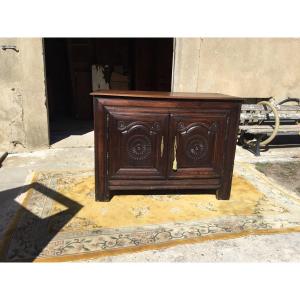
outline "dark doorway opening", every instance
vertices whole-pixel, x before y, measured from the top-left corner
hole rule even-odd
[[[92,97],[88,94],[93,90],[104,87],[110,89],[156,91],[171,91],[173,48],[173,38],[45,38],[44,41],[49,118],[50,140],[51,145],[71,135],[83,135],[93,130]],[[102,77],[100,82],[98,76]]]

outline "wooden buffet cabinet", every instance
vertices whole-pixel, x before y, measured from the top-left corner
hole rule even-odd
[[[108,201],[114,191],[123,190],[190,190],[215,190],[218,199],[227,200],[230,196],[233,167],[240,110],[243,99],[220,94],[125,91],[106,90],[91,93],[94,99],[95,151],[95,173],[96,201]]]

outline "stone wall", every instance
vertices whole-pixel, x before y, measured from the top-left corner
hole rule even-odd
[[[11,152],[24,151],[48,147],[49,142],[47,110],[44,69],[43,46],[42,39],[22,38],[16,38],[10,39],[0,38],[0,151],[7,151]],[[19,53],[12,50],[2,50],[1,45],[15,45]]]
[[[275,39],[271,38],[256,39],[235,38],[231,39],[225,38],[176,38],[173,77],[173,91],[198,92],[216,92],[239,96],[258,97],[268,97],[272,96],[279,100],[288,97],[300,97],[300,39],[286,38]],[[6,151],[13,152],[44,148],[48,147],[49,139],[43,49],[42,39],[22,38],[5,39],[1,37],[0,45],[15,45],[19,51],[8,50],[4,51],[0,47],[0,151]]]
[[[249,97],[268,97],[272,96],[279,100],[288,97],[300,97],[300,39],[288,38],[176,38],[175,45],[175,57],[173,75],[173,91],[190,92],[217,92],[231,95]]]

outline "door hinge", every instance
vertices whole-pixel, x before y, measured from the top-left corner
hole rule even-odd
[[[106,113],[106,173],[108,177],[109,174],[109,115],[110,114]]]
[[[108,131],[109,125],[108,127],[109,123],[109,115],[110,114],[106,113],[106,126]]]
[[[105,125],[106,129],[105,127],[106,131],[106,139],[109,140],[109,115],[110,114],[106,113],[106,125],[105,123],[106,127]]]
[[[108,177],[109,173],[109,153],[107,150],[106,155],[106,167],[107,165],[106,169],[106,173]]]

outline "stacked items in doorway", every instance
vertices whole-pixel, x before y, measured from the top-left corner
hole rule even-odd
[[[118,66],[115,66],[112,68],[107,65],[104,66],[100,65],[93,65],[92,68],[92,83],[93,91],[110,89],[119,90],[128,90],[129,88],[129,79],[122,65]]]

